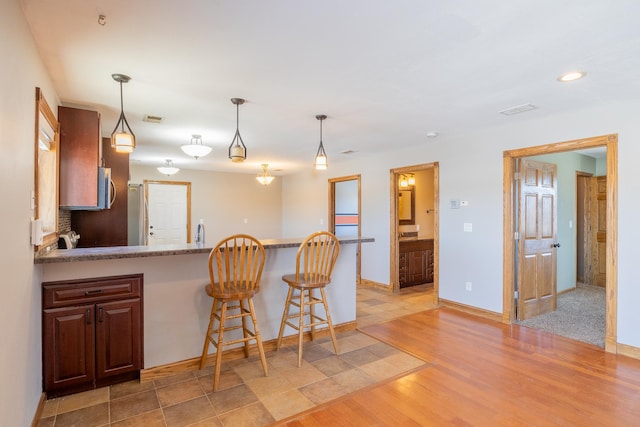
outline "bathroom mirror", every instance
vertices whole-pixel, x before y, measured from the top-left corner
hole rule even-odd
[[[59,148],[59,124],[42,93],[41,89],[36,87],[35,147],[35,175],[34,180],[35,184],[34,195],[34,219],[42,219],[43,239],[42,245],[36,246],[35,251],[57,242],[58,236],[58,170]]]
[[[398,213],[399,225],[415,225],[415,189],[416,188],[412,187],[407,189],[402,189],[398,191]]]

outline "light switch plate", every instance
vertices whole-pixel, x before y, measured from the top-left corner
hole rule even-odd
[[[453,209],[458,209],[460,207],[460,203],[459,200],[452,199],[451,201],[450,199],[450,208]]]
[[[472,232],[472,223],[464,223],[464,232]]]

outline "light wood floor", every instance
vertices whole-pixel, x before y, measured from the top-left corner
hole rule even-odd
[[[363,327],[361,331],[407,352],[428,362],[426,366],[400,378],[374,385],[280,422],[276,425],[297,426],[418,426],[464,425],[469,426],[640,426],[640,360],[605,353],[601,348],[529,328],[498,323],[444,308],[409,315],[389,322]]]

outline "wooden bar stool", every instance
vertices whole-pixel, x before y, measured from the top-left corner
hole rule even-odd
[[[317,326],[327,324],[330,333],[335,353],[338,354],[338,348],[324,288],[331,282],[331,274],[340,250],[338,239],[331,233],[322,231],[311,234],[301,244],[296,255],[296,273],[282,276],[282,280],[287,283],[289,287],[277,341],[277,349],[280,348],[285,327],[287,325],[298,331],[298,361],[297,366],[301,367],[304,328],[310,328],[312,341],[315,337]],[[314,309],[315,304],[324,304],[325,318],[318,314]],[[290,313],[291,306],[297,307],[297,312]],[[314,294],[315,289],[319,291],[319,295]],[[304,322],[308,315],[308,323]]]
[[[207,294],[213,298],[209,324],[200,363],[200,369],[204,369],[210,343],[216,348],[216,353],[213,390],[217,391],[219,380],[223,347],[240,343],[244,343],[245,358],[249,356],[249,341],[255,340],[256,342],[265,376],[268,375],[266,360],[254,308],[253,297],[259,290],[259,285],[265,261],[265,251],[262,244],[252,236],[241,234],[236,234],[220,241],[209,255],[209,262],[210,282],[205,288]],[[242,329],[242,337],[225,341],[225,332]],[[234,319],[241,319],[241,322],[234,322],[231,326],[227,322]],[[251,319],[252,329],[248,327],[247,316]],[[214,321],[218,320],[218,327],[214,330]]]

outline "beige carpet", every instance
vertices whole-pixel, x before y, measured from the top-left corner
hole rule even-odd
[[[520,325],[553,333],[558,335],[603,347],[605,346],[606,313],[605,306],[605,288],[601,287],[580,284],[575,290],[563,294],[558,297],[558,305],[556,311],[517,322]]]

